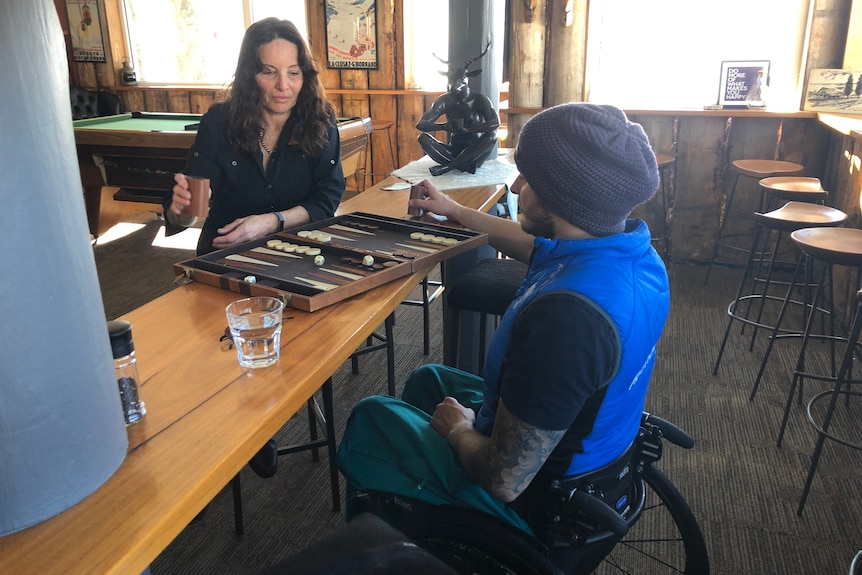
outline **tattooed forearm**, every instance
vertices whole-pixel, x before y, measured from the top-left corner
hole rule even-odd
[[[495,496],[505,501],[512,501],[524,491],[565,433],[565,430],[541,430],[516,419],[500,402],[497,412],[492,436],[472,444],[473,449],[456,448],[462,461],[473,478],[488,491]]]

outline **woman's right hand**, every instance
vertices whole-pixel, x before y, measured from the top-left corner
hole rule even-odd
[[[187,207],[191,205],[191,193],[189,189],[188,182],[183,173],[176,173],[174,176],[175,184],[173,190],[172,200],[169,209],[174,215],[180,215],[184,213]]]

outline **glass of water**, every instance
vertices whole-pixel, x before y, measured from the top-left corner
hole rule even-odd
[[[260,368],[269,366],[278,361],[280,352],[280,337],[284,304],[281,300],[271,297],[251,297],[235,301],[226,307],[226,316],[240,365],[249,368]]]

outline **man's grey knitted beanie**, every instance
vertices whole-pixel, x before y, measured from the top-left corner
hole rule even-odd
[[[659,175],[654,153],[641,126],[628,120],[621,110],[613,106],[588,103],[571,103],[556,106],[538,113],[525,124],[520,135],[515,155],[517,167],[546,208],[592,235],[602,236],[623,232],[626,218],[633,209],[653,196],[659,186]]]

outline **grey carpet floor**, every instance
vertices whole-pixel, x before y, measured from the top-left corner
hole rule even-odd
[[[705,268],[675,263],[671,266],[672,312],[660,345],[646,409],[679,424],[696,437],[696,447],[689,451],[670,447],[659,464],[684,494],[698,518],[708,544],[714,574],[845,574],[862,541],[862,454],[828,442],[802,518],[795,514],[816,434],[806,420],[803,406],[793,404],[783,447],[775,444],[789,384],[789,370],[795,361],[796,343],[787,342],[777,346],[756,399],[748,399],[766,341],[761,336],[749,352],[746,337],[733,330],[718,376],[711,373],[726,321],[726,307],[736,290],[739,270],[716,269],[709,286],[702,285]],[[228,487],[211,502],[202,518],[186,527],[152,565],[152,575],[224,574],[250,575],[285,558],[343,525],[343,516],[331,510],[326,453],[315,463],[307,452],[280,457],[278,473],[271,479],[260,479],[247,468],[242,469],[245,535],[234,534],[232,495]],[[192,257],[192,252],[151,247],[149,243],[158,226],[157,220],[131,236],[94,249],[108,319],[118,316],[174,288],[171,264]],[[414,366],[443,359],[440,303],[433,303],[431,354],[422,355],[421,309],[402,305],[395,316],[396,376],[399,385]],[[384,353],[363,355],[357,375],[346,364],[334,374],[336,430],[339,437],[351,406],[360,398],[386,390]],[[859,440],[862,409],[858,401],[840,407],[843,433]],[[304,412],[288,421],[277,437],[285,444],[307,438],[308,424]],[[805,387],[805,399],[824,386],[813,382]],[[811,365],[822,368],[823,359],[814,359]]]

